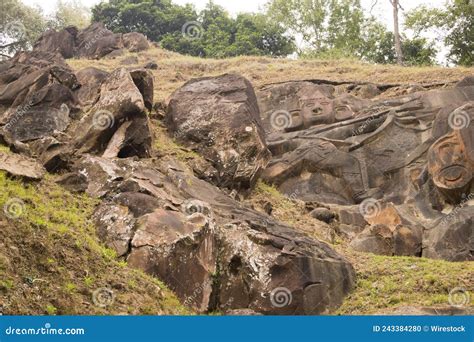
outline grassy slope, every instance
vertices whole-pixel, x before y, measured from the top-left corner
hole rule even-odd
[[[50,176],[39,183],[25,183],[20,180],[9,178],[4,172],[0,172],[0,211],[14,199],[23,201],[24,205],[17,210],[18,218],[7,218],[2,211],[0,218],[0,312],[7,314],[128,314],[184,314],[189,313],[168,289],[159,281],[127,266],[125,262],[117,261],[113,251],[102,246],[96,237],[95,230],[90,218],[97,201],[86,196],[73,195],[54,183]],[[113,291],[114,299],[113,304],[104,308],[94,304],[93,293],[100,288],[108,288]]]
[[[380,312],[386,312],[401,306],[448,306],[448,293],[453,289],[459,287],[470,290],[472,295],[474,283],[474,262],[461,262],[455,263],[439,260],[410,257],[391,257],[355,252],[347,247],[347,243],[337,238],[332,239],[320,229],[321,223],[312,218],[298,201],[293,201],[282,195],[275,188],[260,182],[249,200],[257,210],[262,210],[262,204],[269,200],[273,205],[273,215],[280,220],[288,222],[310,234],[331,244],[339,252],[352,262],[357,272],[357,281],[355,290],[348,296],[342,306],[337,310],[336,314],[372,314]],[[471,305],[474,305],[474,298],[471,294]]]
[[[0,185],[4,190],[0,197],[1,207],[10,197],[22,198],[26,204],[24,214],[17,220],[0,220],[0,229],[5,236],[0,242],[0,302],[3,306],[3,312],[30,314],[52,313],[65,314],[118,314],[122,313],[139,314],[182,313],[186,312],[173,295],[159,282],[114,260],[113,252],[101,246],[95,236],[94,229],[89,220],[95,201],[84,196],[70,195],[48,178],[37,185],[26,185],[17,180],[10,180],[0,173]],[[249,200],[258,210],[264,202],[269,200],[273,203],[275,217],[292,224],[317,238],[326,240],[353,262],[358,274],[357,286],[337,313],[342,314],[368,314],[403,305],[427,305],[446,304],[448,291],[455,287],[472,287],[474,263],[455,263],[417,258],[382,257],[350,251],[342,241],[330,234],[331,226],[321,230],[321,224],[306,214],[303,204],[286,199],[275,189],[260,183]],[[325,61],[295,61],[254,57],[240,57],[223,60],[207,60],[181,55],[156,48],[137,54],[128,54],[124,56],[138,56],[140,66],[151,60],[160,66],[153,72],[155,79],[155,101],[164,101],[176,89],[191,78],[233,72],[243,74],[257,87],[274,82],[305,79],[326,79],[344,81],[366,81],[386,83],[425,83],[454,82],[469,74],[474,74],[474,68],[457,68],[449,69],[433,67],[413,68],[402,68],[395,66],[374,66],[351,60]],[[154,120],[157,139],[154,146],[163,154],[169,154],[183,160],[197,158],[194,154],[183,149],[166,136],[164,127]],[[69,64],[76,70],[91,66],[110,71],[119,66],[123,57],[112,60],[68,60]],[[114,305],[104,309],[93,304],[91,299],[94,289],[110,286],[116,295]]]
[[[358,275],[356,288],[336,313],[341,314],[369,314],[393,309],[399,306],[418,305],[448,305],[448,291],[460,286],[474,291],[474,262],[455,263],[421,258],[389,257],[354,252],[347,248],[347,244],[332,233],[330,226],[322,226],[320,222],[308,215],[303,204],[287,199],[275,189],[260,182],[249,200],[258,209],[263,210],[263,204],[269,200],[273,205],[273,216],[292,225],[317,238],[332,244],[334,248],[346,256],[353,263]],[[317,79],[326,79],[336,81],[350,81],[383,83],[424,84],[456,82],[468,75],[474,75],[474,68],[406,67],[378,65],[371,65],[353,60],[308,60],[298,61],[260,57],[239,57],[220,60],[206,59],[184,56],[157,48],[153,48],[139,54],[131,53],[113,60],[88,61],[84,60],[69,60],[69,64],[76,70],[89,66],[93,66],[110,71],[119,66],[122,59],[131,56],[138,57],[138,63],[131,66],[139,66],[154,60],[160,68],[152,71],[155,78],[155,101],[166,101],[173,91],[193,77],[211,76],[229,72],[236,72],[248,78],[256,88],[266,84],[292,80]],[[184,150],[167,136],[162,125],[155,122],[156,148],[164,154],[171,154],[183,160],[195,157]],[[474,304],[474,295],[470,301]]]
[[[254,86],[259,87],[266,84],[291,80],[314,79],[326,79],[336,81],[348,81],[386,83],[420,83],[425,84],[445,82],[454,82],[469,74],[474,74],[474,68],[407,67],[403,67],[387,65],[372,65],[353,60],[301,60],[273,59],[265,57],[238,57],[227,59],[204,59],[182,55],[157,48],[153,48],[140,53],[128,53],[126,56],[111,60],[104,59],[95,61],[76,59],[72,59],[67,62],[76,70],[86,67],[91,66],[110,71],[119,66],[122,59],[131,56],[137,56],[139,63],[131,66],[143,65],[151,60],[158,64],[158,70],[152,70],[155,77],[155,100],[163,101],[175,90],[187,81],[195,77],[209,76],[232,72],[238,73],[248,78]]]

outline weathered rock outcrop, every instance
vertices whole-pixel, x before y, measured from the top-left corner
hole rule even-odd
[[[303,200],[309,213],[324,227],[332,226],[355,250],[390,255],[422,256],[452,260],[473,260],[474,242],[472,205],[474,88],[470,80],[460,82],[456,87],[429,91],[419,86],[399,86],[404,96],[385,98],[384,92],[394,86],[315,81],[283,83],[265,86],[256,93],[247,79],[233,74],[191,80],[173,94],[167,109],[166,124],[177,140],[204,158],[191,168],[172,157],[154,153],[148,112],[154,110],[153,76],[148,69],[119,68],[110,72],[87,68],[73,73],[60,55],[100,58],[124,49],[138,51],[147,47],[146,39],[138,34],[117,35],[96,24],[80,32],[72,28],[44,34],[31,53],[20,53],[0,66],[0,138],[16,154],[0,154],[0,168],[15,176],[39,180],[45,172],[57,173],[57,182],[73,192],[83,192],[101,200],[93,216],[100,239],[130,265],[162,279],[185,303],[198,311],[247,312],[262,314],[318,314],[330,312],[339,305],[355,284],[355,273],[351,264],[328,245],[274,219],[271,204],[261,213],[239,201],[238,190],[245,194],[260,176],[293,199]]]
[[[148,49],[149,45],[146,37],[142,34],[135,32],[123,34],[116,34],[105,28],[103,24],[99,23],[94,23],[82,30],[79,30],[75,27],[71,26],[59,31],[51,29],[42,34],[38,40],[34,45],[33,49],[36,51],[60,53],[64,58],[80,57],[83,58],[97,59],[102,58],[112,53],[125,49],[131,52],[138,52]]]
[[[99,209],[96,215],[106,242],[122,254],[124,245],[123,236],[132,231],[127,259],[130,265],[140,268],[163,279],[186,303],[203,312],[217,309],[228,310],[245,308],[268,314],[316,314],[326,312],[338,306],[354,284],[354,272],[350,264],[325,244],[311,239],[292,228],[277,222],[270,217],[245,207],[205,181],[196,178],[182,166],[170,160],[151,165],[149,161],[127,163],[113,168],[122,172],[103,177],[104,167],[99,168],[97,175],[87,170],[89,185],[86,189],[102,189],[94,192],[115,201],[120,197],[129,194],[128,190],[152,196],[164,202],[156,209],[136,218],[133,229],[127,229],[131,215],[114,205],[108,212]],[[110,212],[115,213],[121,211],[122,215],[113,220],[119,224],[117,230],[103,225],[110,220]],[[134,211],[133,202],[120,201]],[[118,189],[124,190],[119,196],[113,195]]]
[[[212,163],[218,172],[215,179],[210,180],[219,186],[238,189],[245,189],[252,186],[267,163],[269,156],[265,141],[264,132],[261,125],[259,109],[253,88],[249,81],[239,75],[227,74],[217,77],[210,77],[191,80],[173,94],[169,103],[167,117],[170,129],[176,138],[186,146],[199,153]]]
[[[416,91],[407,90],[408,95],[386,99],[382,92],[394,86],[357,85],[341,82],[289,82],[262,87],[258,95],[268,146],[274,156],[262,176],[267,182],[272,183],[289,196],[305,201],[323,203],[342,213],[338,219],[342,225],[341,234],[352,240],[351,245],[358,250],[391,255],[421,255],[454,260],[474,260],[473,230],[467,215],[451,227],[438,227],[436,222],[452,212],[458,211],[461,205],[472,209],[472,201],[462,201],[473,193],[474,110],[474,87],[467,79],[453,88],[427,91],[420,87],[412,87]],[[388,204],[401,212],[401,222],[375,222],[370,218],[381,217],[389,221],[392,214],[383,208]],[[357,204],[366,224],[352,214],[346,215]]]
[[[150,109],[153,101],[153,77],[144,69],[127,70],[119,68],[110,74],[93,68],[88,68],[77,72],[77,77],[58,54],[34,51],[20,53],[7,63],[0,73],[0,134],[5,142],[15,150],[37,158],[49,172],[56,172],[72,165],[77,156],[84,152],[99,154],[107,158],[136,156],[149,157],[151,151],[152,137],[146,112]]]

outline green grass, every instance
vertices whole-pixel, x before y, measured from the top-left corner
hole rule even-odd
[[[85,195],[72,194],[56,184],[50,175],[39,183],[25,183],[20,180],[8,177],[4,172],[0,172],[0,211],[14,200],[17,206],[15,210],[11,209],[9,217],[0,214],[0,229],[2,236],[0,243],[0,302],[4,304],[4,314],[113,314],[190,314],[189,310],[182,306],[174,294],[160,281],[140,271],[129,268],[124,261],[116,260],[116,252],[103,246],[97,238],[94,225],[90,218],[98,201]],[[112,288],[115,298],[113,305],[103,308],[93,304],[93,291],[105,287]],[[29,295],[22,295],[20,290],[26,287]]]
[[[352,261],[357,271],[357,281],[356,288],[345,300],[342,306],[338,309],[337,314],[373,314],[379,312],[388,312],[392,309],[401,306],[449,306],[449,292],[455,288],[460,287],[472,293],[474,276],[474,262],[460,262],[456,263],[440,260],[412,257],[391,257],[368,254],[360,254],[354,252]],[[474,304],[472,296],[470,305]]]
[[[471,292],[471,303],[474,299],[474,262],[460,262],[456,263],[440,260],[412,257],[390,257],[356,252],[350,249],[348,242],[339,237],[332,239],[324,239],[324,234],[320,231],[321,223],[309,216],[302,202],[291,200],[282,194],[274,187],[259,181],[249,200],[257,210],[263,211],[263,204],[268,201],[272,203],[274,217],[289,224],[315,238],[324,240],[352,263],[356,271],[356,286],[335,314],[374,314],[380,312],[387,312],[401,306],[449,306],[448,296],[451,290],[459,286]]]
[[[185,163],[191,160],[196,159],[203,159],[200,155],[195,152],[188,149],[180,145],[171,138],[166,131],[163,125],[157,123],[154,128],[155,130],[155,140],[154,147],[157,152],[162,155],[167,155],[172,156]]]

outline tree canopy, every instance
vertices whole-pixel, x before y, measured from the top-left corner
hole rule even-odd
[[[471,0],[450,0],[444,8],[436,8],[425,6],[421,6],[412,11],[407,14],[405,26],[412,29],[418,34],[432,30],[436,30],[436,34],[445,45],[449,47],[449,58],[451,62],[459,65],[472,66],[474,62],[474,6]]]

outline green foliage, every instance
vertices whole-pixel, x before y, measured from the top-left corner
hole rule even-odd
[[[471,0],[450,0],[444,8],[433,8],[425,6],[421,6],[407,13],[405,25],[417,33],[429,30],[435,30],[435,34],[450,48],[449,57],[450,61],[459,65],[472,66],[474,63],[474,6]]]
[[[371,62],[383,64],[396,64],[396,55],[395,48],[393,43],[394,39],[394,34],[386,29],[386,27],[372,18],[366,21],[363,31],[363,43],[359,52],[359,56],[363,59]],[[404,63],[407,65],[434,65],[437,51],[433,43],[424,38],[419,37],[411,39],[402,34],[402,49],[404,56]]]
[[[198,14],[191,5],[182,6],[176,5],[169,0],[152,1],[146,0],[125,1],[121,0],[112,0],[107,3],[101,3],[93,8],[93,21],[101,21],[110,29],[115,32],[126,32],[135,31],[143,33],[150,39],[161,43],[162,47],[174,51],[195,56],[219,58],[242,55],[258,55],[285,56],[295,51],[294,39],[285,36],[285,28],[261,14],[240,14],[234,19],[221,7],[209,1],[205,9]]]
[[[56,11],[49,25],[57,29],[61,29],[68,26],[75,26],[81,29],[87,27],[90,23],[90,10],[86,7],[78,0],[58,0],[56,6]]]
[[[48,304],[45,309],[48,315],[55,315],[57,312],[57,308],[52,305]]]
[[[268,6],[268,14],[274,21],[280,23],[294,35],[302,36],[303,45],[309,50],[314,50],[316,54],[332,50],[346,51],[353,54],[361,46],[361,31],[364,19],[363,13],[361,7],[360,0],[271,0]]]
[[[18,51],[30,48],[39,36],[47,27],[47,22],[42,14],[40,9],[36,7],[31,7],[24,4],[19,0],[2,0],[0,4],[1,21],[0,28],[0,56],[7,57]]]
[[[187,22],[197,20],[197,15],[195,10],[191,5],[181,6],[172,4],[171,0],[135,0],[131,1],[119,0],[112,0],[108,2],[103,2],[92,8],[92,19],[94,22],[99,21],[104,23],[106,27],[115,32],[125,33],[134,31],[142,33],[150,39],[154,41],[160,41],[165,34],[181,32],[183,25]]]

